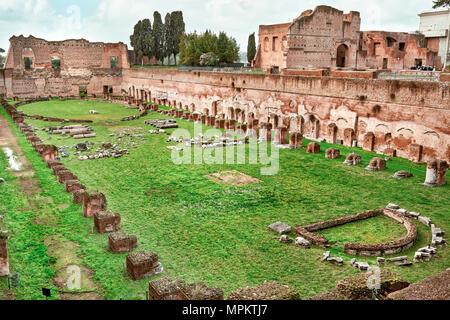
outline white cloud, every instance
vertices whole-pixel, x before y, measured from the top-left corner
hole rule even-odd
[[[290,22],[306,9],[312,9],[319,4],[331,5],[346,12],[352,10],[361,12],[362,20],[361,30],[415,31],[418,27],[419,21],[417,14],[425,10],[431,9],[432,0],[409,0],[406,9],[404,1],[382,0],[305,0],[301,1],[295,0],[173,0],[164,2],[155,0],[101,0],[96,10],[92,10],[88,16],[83,10],[83,3],[91,0],[73,0],[77,4],[68,6],[65,14],[58,13],[48,0],[0,0],[0,47],[7,49],[11,35],[29,34],[50,40],[61,40],[69,38],[85,38],[91,41],[122,42],[129,43],[129,36],[132,32],[134,24],[139,20],[145,18],[153,19],[153,11],[158,10],[163,17],[168,11],[183,10],[187,31],[203,31],[208,28],[216,32],[225,31],[237,39],[242,48],[245,52],[248,35],[253,32],[257,32],[259,24],[270,24]]]

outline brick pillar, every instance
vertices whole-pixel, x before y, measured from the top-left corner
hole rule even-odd
[[[290,149],[294,149],[301,148],[304,146],[302,145],[303,139],[303,135],[300,133],[290,133],[290,137],[289,141]]]
[[[421,145],[415,144],[411,144],[409,148],[409,160],[412,161],[416,163],[418,163],[422,161],[423,151],[423,146]]]
[[[8,256],[7,245],[7,241],[9,237],[9,233],[6,231],[0,231],[0,277],[6,276],[9,275],[9,265]]]
[[[426,186],[433,187],[438,186],[445,185],[446,181],[445,182],[446,172],[448,166],[447,162],[442,160],[430,160],[432,161],[428,161],[427,165],[426,178],[424,185]]]
[[[272,139],[273,144],[277,145],[281,144],[281,131],[280,129],[276,129],[274,130],[273,141]]]
[[[372,132],[368,132],[364,137],[363,146],[363,150],[368,151],[374,151],[375,136],[374,135]]]
[[[259,140],[262,141],[269,141],[269,135],[267,127],[267,123],[261,123],[259,126]]]
[[[278,129],[280,132],[280,144],[282,145],[286,145],[287,143],[287,137],[288,129],[285,127],[281,127]]]
[[[344,146],[351,147],[353,146],[353,141],[355,137],[354,130],[350,128],[348,128],[344,130]]]
[[[94,217],[95,213],[106,210],[107,208],[107,204],[105,196],[102,193],[98,192],[85,192],[83,196],[83,211],[84,217],[90,218]]]

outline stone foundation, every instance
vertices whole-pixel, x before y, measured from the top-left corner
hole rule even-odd
[[[320,145],[318,143],[312,142],[308,144],[306,152],[311,154],[315,154],[320,153]]]
[[[108,247],[111,252],[116,253],[123,253],[132,251],[135,248],[137,248],[137,237],[134,235],[127,235],[126,233],[122,232],[115,232],[117,233],[113,233],[108,236]]]
[[[85,192],[83,196],[83,211],[84,217],[90,218],[94,217],[95,213],[106,210],[107,208],[107,204],[105,196],[101,193],[96,191],[97,192]]]
[[[325,158],[328,159],[336,159],[340,158],[340,150],[334,148],[330,148],[326,150]]]
[[[127,270],[130,274],[133,280],[138,280],[149,277],[153,276],[161,272],[162,267],[158,260],[158,256],[156,253],[152,253],[143,251],[139,251],[127,255],[126,262]]]
[[[121,227],[121,218],[120,214],[116,213],[112,213],[111,211],[105,211],[107,210],[103,211],[95,212],[94,217],[94,224],[97,231],[99,234],[115,232]]]

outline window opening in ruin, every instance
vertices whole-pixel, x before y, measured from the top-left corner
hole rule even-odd
[[[383,69],[387,69],[388,67],[388,59],[387,58],[383,58]]]
[[[61,61],[59,56],[53,56],[52,59],[52,68],[55,69],[60,69],[61,65]]]
[[[393,47],[396,42],[397,42],[394,38],[388,37],[387,38],[387,47]]]
[[[264,51],[266,51],[266,53],[269,49],[269,38],[267,37],[265,37],[264,42]]]
[[[277,51],[277,47],[278,37],[273,37],[272,50],[273,51]]]
[[[25,69],[27,69],[28,70],[33,68],[33,59],[30,57],[25,57],[24,59],[24,63]]]
[[[400,42],[399,45],[399,49],[400,51],[404,51],[405,49],[405,45],[407,45],[403,42]]]
[[[348,47],[344,44],[342,44],[338,47],[337,52],[337,57],[336,66],[339,67],[345,67],[347,62],[346,59],[348,51]]]
[[[111,94],[113,93],[113,89],[111,85],[104,85],[103,88],[103,93],[106,94]]]
[[[416,67],[420,67],[424,64],[423,63],[422,59],[415,59],[415,65]]]
[[[377,42],[375,42],[374,45],[374,50],[373,55],[376,56],[379,48],[381,45],[381,43]]]
[[[110,60],[111,69],[117,69],[119,65],[118,61],[118,57],[116,56],[112,56],[111,55]]]
[[[85,86],[79,86],[79,95],[82,96],[86,96],[87,94],[87,87]]]

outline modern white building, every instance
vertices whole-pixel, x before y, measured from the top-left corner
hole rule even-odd
[[[438,56],[441,58],[441,62],[444,67],[450,65],[450,38],[449,34],[450,30],[450,8],[449,10],[429,12],[426,12],[419,14],[420,20],[420,24],[419,31],[427,38],[428,44],[428,48],[436,52],[438,52]]]

